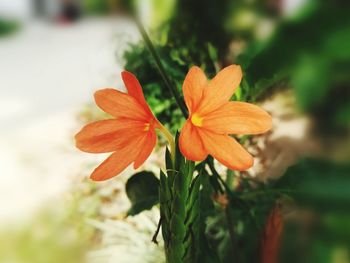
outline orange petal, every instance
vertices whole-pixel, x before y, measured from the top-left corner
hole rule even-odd
[[[253,159],[251,155],[233,138],[227,135],[216,134],[210,131],[201,128],[197,130],[203,142],[205,150],[221,163],[230,169],[235,170],[241,171],[250,168],[253,164]]]
[[[196,127],[188,120],[187,120],[182,129],[180,134],[179,141],[179,147],[182,154],[188,159],[194,161],[200,161],[204,160],[207,156],[208,155],[203,146],[203,143],[199,135]]]
[[[221,70],[210,82],[208,87],[204,89],[203,96],[203,100],[202,100],[198,110],[198,114],[203,115],[215,110],[230,99],[241,81],[242,77],[242,71],[240,66],[236,65],[231,65]]]
[[[224,134],[258,134],[263,133],[271,129],[272,123],[272,119],[270,115],[261,108],[252,104],[243,102],[228,102],[222,106],[218,109],[210,113],[203,118],[203,123],[202,127],[213,131],[217,133]]]
[[[142,145],[142,147],[139,152],[135,160],[134,165],[134,169],[138,169],[147,159],[151,154],[156,144],[157,138],[156,133],[154,129],[150,129],[146,134],[144,138],[144,142]]]
[[[142,120],[149,120],[149,115],[138,102],[135,98],[127,94],[114,89],[103,89],[97,91],[94,95],[96,103],[102,110],[116,117],[126,117],[131,119]]]
[[[207,79],[203,71],[199,67],[195,66],[193,66],[189,71],[186,76],[182,87],[185,101],[188,109],[190,113],[195,111],[202,97],[203,90],[204,88],[207,84]]]
[[[150,116],[154,116],[150,109],[144,97],[144,96],[141,85],[135,75],[127,71],[124,71],[121,73],[123,81],[127,89],[129,95],[135,98],[135,99],[144,109]]]
[[[119,174],[131,164],[135,159],[138,153],[141,146],[142,141],[142,137],[135,140],[131,141],[128,145],[121,149],[115,152],[111,155],[101,164],[94,170],[90,177],[93,181],[103,181],[111,178]]]
[[[142,133],[145,126],[145,123],[138,121],[125,119],[121,120],[109,119],[111,120],[104,120],[91,123],[82,128],[80,132],[75,135],[76,145],[77,148],[85,152],[94,153],[102,153],[111,152],[116,150],[122,147],[125,143],[129,143],[130,140]]]

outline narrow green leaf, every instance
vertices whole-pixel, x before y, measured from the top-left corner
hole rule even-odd
[[[165,155],[166,169],[168,170],[172,170],[174,169],[172,161],[171,154],[167,146],[166,148]]]

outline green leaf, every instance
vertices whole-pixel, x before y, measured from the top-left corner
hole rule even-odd
[[[292,197],[302,205],[307,205],[324,210],[336,210],[343,209],[350,204],[350,193],[349,189],[350,185],[350,164],[339,164],[334,162],[314,159],[304,159],[294,166],[290,167],[285,174],[274,186],[275,189],[283,191]]]
[[[135,215],[145,210],[151,209],[155,205],[159,202],[159,181],[156,177],[152,172],[144,171],[137,173],[130,177],[126,184],[126,192],[128,197],[132,204],[132,206],[128,212],[128,215]]]
[[[168,170],[172,170],[174,169],[171,156],[170,152],[167,146],[166,148],[165,156],[166,168]]]
[[[171,195],[170,190],[167,186],[167,178],[165,174],[160,169],[160,187],[159,192],[160,208],[161,216],[167,223],[170,219],[171,215],[170,211]],[[163,227],[164,229],[164,224]]]
[[[182,154],[179,148],[179,132],[176,132],[175,139],[176,150],[175,157],[176,162],[175,165],[175,169],[178,171],[180,171],[180,168],[183,167],[184,163],[185,163],[185,159]]]

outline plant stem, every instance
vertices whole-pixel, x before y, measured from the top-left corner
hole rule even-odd
[[[159,121],[158,126],[158,128],[166,138],[168,140],[170,147],[170,152],[173,164],[174,166],[175,164],[176,148],[174,139],[172,135],[165,126],[163,126]]]
[[[162,225],[162,216],[159,220],[156,231],[152,238],[152,242],[156,244],[157,246],[158,244],[157,237],[159,233],[161,225]]]
[[[168,88],[175,99],[181,111],[185,118],[189,117],[188,116],[188,113],[185,105],[178,92],[176,87],[172,82],[168,76],[166,72],[159,56],[151,40],[142,24],[139,19],[135,16],[134,17],[135,21],[141,35],[144,41],[155,61],[161,75],[167,87]]]

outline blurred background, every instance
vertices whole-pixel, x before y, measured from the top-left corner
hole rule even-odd
[[[134,216],[126,217],[131,205],[125,192],[125,182],[134,172],[131,168],[112,180],[99,184],[88,181],[91,170],[106,156],[82,153],[75,149],[73,136],[85,123],[106,117],[94,104],[92,93],[105,86],[124,90],[119,73],[124,69],[131,71],[140,79],[147,100],[156,116],[174,132],[180,128],[183,121],[181,113],[163,82],[156,65],[127,10],[133,8],[149,33],[167,72],[179,90],[190,66],[199,65],[211,78],[224,66],[234,63],[243,66],[244,78],[233,99],[259,104],[272,115],[274,128],[266,135],[239,138],[249,151],[256,156],[256,163],[249,171],[235,174],[236,184],[248,179],[255,182],[254,189],[294,189],[304,194],[297,195],[291,194],[279,201],[285,224],[279,253],[281,262],[319,262],[350,263],[350,15],[350,3],[346,0],[235,0],[216,1],[201,0],[0,0],[0,262],[8,263],[103,262],[164,262],[162,243],[157,246],[150,241],[159,220],[157,206]],[[259,214],[259,207],[269,207],[271,196],[248,201],[257,229],[253,231],[243,214],[233,211],[236,237],[232,241],[222,222],[224,213],[218,206],[207,217],[207,237],[217,252],[220,262],[258,262],[255,251],[266,220],[266,212]],[[157,172],[163,160],[163,151],[159,147],[141,169]],[[236,251],[232,251],[230,242],[236,243]],[[224,175],[225,170],[217,165]]]

